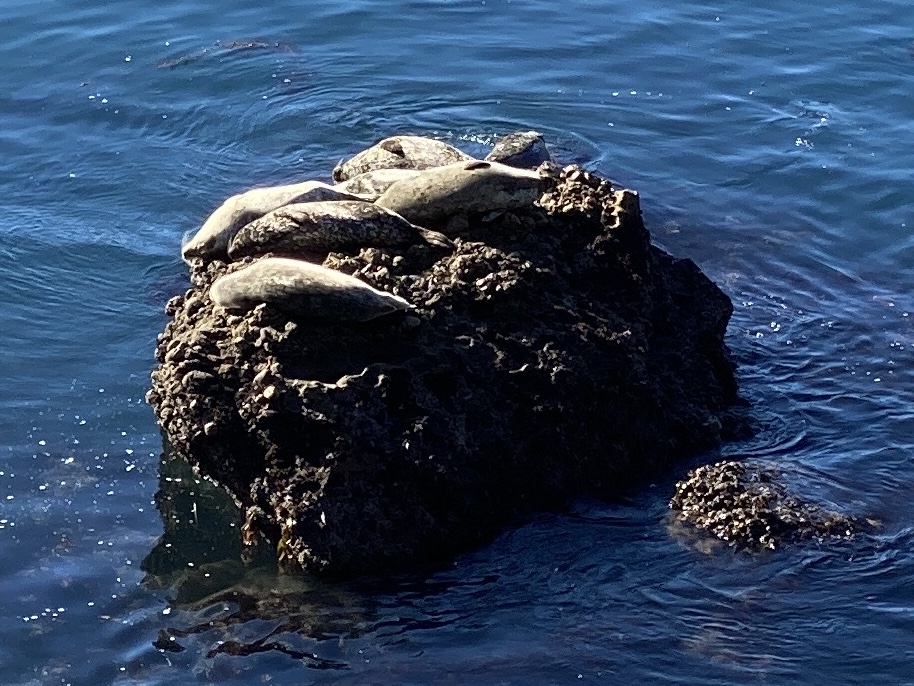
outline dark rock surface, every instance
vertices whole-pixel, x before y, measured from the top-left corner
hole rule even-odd
[[[790,492],[777,468],[760,462],[745,463],[726,461],[693,469],[684,479],[677,483],[670,507],[677,511],[678,518],[735,546],[750,549],[775,548],[785,543],[815,538],[849,537],[858,532],[873,528],[867,521],[823,508],[815,503],[807,502]]]
[[[449,223],[453,249],[422,245],[329,254],[323,263],[411,301],[416,311],[359,324],[295,321],[262,305],[241,316],[213,307],[206,290],[217,276],[251,262],[192,264],[192,289],[168,302],[171,321],[159,339],[149,399],[171,445],[202,473],[224,486],[247,512],[246,536],[266,535],[283,561],[317,573],[345,575],[394,570],[445,558],[493,537],[505,525],[537,510],[560,507],[581,494],[610,497],[664,470],[676,457],[717,444],[731,425],[730,407],[737,401],[736,383],[723,339],[732,308],[730,300],[687,259],[676,259],[650,244],[635,192],[613,189],[607,181],[571,166],[559,174],[556,187],[528,210]]]

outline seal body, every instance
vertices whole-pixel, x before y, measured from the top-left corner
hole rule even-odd
[[[396,182],[376,200],[376,204],[394,211],[412,222],[425,225],[442,225],[448,218],[463,213],[485,213],[523,208],[532,205],[550,184],[549,180],[535,171],[523,170],[498,163],[474,160],[426,170],[416,177]]]
[[[311,254],[325,254],[330,251],[353,249],[364,247],[403,246],[425,242],[447,248],[451,242],[443,235],[414,225],[395,212],[365,201],[325,201],[290,204],[273,211],[241,228],[232,240],[228,251],[231,259],[272,252],[300,255]]]
[[[193,258],[201,258],[208,261],[228,258],[228,247],[233,237],[242,226],[282,206],[296,202],[349,199],[358,201],[358,196],[341,191],[328,184],[317,181],[306,181],[302,183],[253,189],[229,198],[216,210],[210,216],[199,230],[182,248],[182,257],[187,263]]]
[[[485,161],[494,161],[513,167],[534,169],[543,163],[552,161],[551,157],[542,134],[535,131],[510,133],[498,139],[490,153],[485,157]]]
[[[336,185],[335,188],[346,193],[351,193],[370,201],[374,201],[395,182],[405,179],[414,177],[421,173],[418,169],[383,168],[362,173]]]
[[[396,312],[408,310],[411,306],[405,299],[377,289],[353,277],[334,270],[304,261],[286,258],[272,257],[262,259],[233,273],[222,276],[213,283],[209,292],[210,299],[217,305],[233,311],[251,310],[262,302],[297,317],[317,320],[363,322]]]
[[[473,158],[460,150],[441,141],[424,137],[402,135],[384,139],[372,147],[357,154],[347,161],[342,161],[334,168],[332,176],[335,181],[341,182],[363,173],[379,169],[415,169],[420,170],[450,164],[455,162],[472,160]]]

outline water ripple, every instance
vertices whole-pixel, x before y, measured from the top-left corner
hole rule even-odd
[[[0,180],[7,215],[0,228],[2,409],[0,413],[0,597],[0,661],[8,684],[67,683],[438,683],[745,683],[903,683],[911,672],[912,494],[914,490],[914,235],[909,203],[912,5],[897,0],[829,5],[652,2],[605,7],[586,2],[341,2],[310,7],[283,0],[264,8],[236,3],[53,2],[1,5]],[[395,132],[430,134],[481,155],[501,132],[531,128],[543,131],[559,160],[578,162],[638,189],[654,239],[677,255],[691,256],[735,300],[728,340],[759,432],[704,458],[774,459],[797,491],[880,522],[877,532],[849,543],[821,543],[753,556],[701,545],[668,529],[666,501],[674,474],[622,503],[577,502],[568,515],[543,515],[434,574],[348,585],[297,580],[245,566],[216,542],[238,541],[224,512],[212,514],[212,530],[191,530],[180,554],[155,542],[164,529],[150,502],[156,489],[187,483],[174,508],[210,502],[191,474],[159,474],[159,433],[143,400],[164,300],[188,286],[177,245],[224,197],[250,186],[326,177],[336,160]],[[209,653],[222,641],[261,641],[287,648],[241,658]],[[162,653],[151,646],[160,630],[196,626],[182,653]],[[165,575],[137,571],[152,549]],[[259,618],[242,614],[248,602],[261,609]]]

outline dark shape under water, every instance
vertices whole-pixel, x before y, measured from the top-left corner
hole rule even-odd
[[[215,41],[212,45],[193,52],[180,54],[174,57],[164,59],[156,63],[156,68],[171,69],[188,65],[208,57],[227,57],[241,52],[258,51],[269,51],[287,53],[295,53],[299,51],[297,46],[291,43],[266,40],[261,38]]]

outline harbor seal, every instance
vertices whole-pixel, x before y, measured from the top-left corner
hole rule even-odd
[[[282,206],[296,202],[331,200],[361,200],[358,196],[341,191],[328,184],[317,181],[306,181],[302,183],[253,189],[229,198],[215,211],[209,217],[200,229],[182,248],[182,259],[188,263],[193,258],[202,258],[208,261],[216,259],[227,259],[229,244],[238,230],[246,224]]]
[[[209,291],[210,300],[227,310],[246,311],[264,303],[289,314],[308,319],[333,321],[366,322],[395,312],[409,310],[412,306],[405,299],[377,289],[358,279],[335,270],[301,260],[276,257],[270,257],[259,260],[248,266],[216,279]]]
[[[491,152],[485,157],[485,161],[495,161],[512,167],[535,169],[545,162],[552,162],[551,157],[542,134],[535,131],[527,131],[525,132],[516,132],[500,137],[496,142]]]
[[[528,207],[539,198],[551,183],[549,179],[534,171],[522,170],[495,162],[474,160],[426,170],[416,177],[396,182],[376,200],[376,204],[396,212],[412,222],[424,225],[443,225],[450,217],[464,213],[485,213]]]
[[[444,235],[414,225],[396,213],[373,203],[362,201],[325,201],[290,204],[275,210],[241,228],[230,243],[229,256],[234,260],[247,256],[273,252],[300,255],[325,254],[331,251],[353,249],[364,247],[405,246],[423,242],[442,247],[450,247],[451,243]]]
[[[421,170],[392,168],[372,170],[352,177],[346,181],[338,184],[333,187],[343,192],[355,194],[369,201],[374,201],[395,182],[408,178],[412,178],[420,174]]]
[[[420,170],[475,159],[454,147],[436,139],[417,136],[400,135],[387,138],[347,160],[341,162],[334,168],[332,176],[335,181],[342,182],[360,174],[378,169],[415,169]]]

